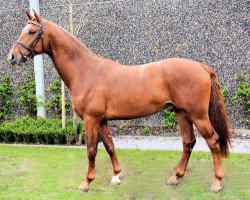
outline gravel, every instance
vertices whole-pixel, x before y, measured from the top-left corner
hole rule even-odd
[[[123,135],[115,135],[113,138],[116,149],[129,149],[152,150],[177,150],[182,151],[182,141],[181,137],[171,136],[173,137],[159,136],[153,136]],[[237,133],[242,133],[245,137],[237,137],[232,139],[232,147],[230,152],[239,153],[250,154],[250,138],[249,140],[250,133],[250,129],[237,129]],[[210,151],[205,141],[202,137],[197,137],[196,145],[194,146],[193,151],[203,151],[207,152]],[[76,146],[54,145],[43,145],[9,144],[5,144],[1,143],[0,145],[24,146],[49,147],[70,148],[86,148],[86,146]],[[98,146],[100,148],[104,148],[103,143],[99,141]]]
[[[129,136],[127,135],[134,136],[142,136],[144,131],[145,126],[126,126],[118,127],[120,126],[111,125],[110,128],[111,132],[113,136]],[[173,129],[169,129],[162,127],[148,127],[149,131],[147,135],[148,136],[152,136],[175,137],[179,137],[180,135],[179,130],[178,132],[179,128],[178,126]],[[233,132],[232,137],[236,139],[250,139],[250,129],[234,129]],[[194,131],[196,136],[201,137],[196,128],[194,126]]]
[[[130,149],[151,150],[182,150],[182,142],[181,137],[172,137],[152,136],[117,136],[113,138],[116,149]],[[233,139],[232,148],[231,147],[231,152],[238,153],[245,153],[249,154],[250,152],[250,139]],[[196,145],[195,146],[193,150],[194,151],[206,151],[204,152],[210,151],[204,139],[200,137],[197,137]],[[103,144],[101,141],[98,146],[103,148]]]

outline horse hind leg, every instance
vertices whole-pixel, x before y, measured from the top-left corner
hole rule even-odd
[[[106,121],[101,123],[101,128],[99,132],[106,150],[107,152],[110,156],[113,168],[113,172],[114,174],[111,180],[110,185],[111,186],[113,186],[121,184],[120,176],[121,168],[118,159],[116,155],[113,141],[112,137],[110,133],[109,127]]]
[[[180,128],[180,130],[183,142],[183,150],[181,158],[179,163],[174,173],[169,179],[167,182],[168,184],[175,185],[179,183],[179,179],[184,176],[189,159],[193,148],[196,142],[196,139],[194,134],[193,125],[192,123],[184,111],[180,111],[182,112],[177,113],[177,117]]]
[[[222,180],[224,173],[223,175],[222,161],[220,151],[219,137],[217,133],[215,131],[211,124],[208,116],[206,116],[204,117],[199,119],[193,120],[194,123],[200,133],[206,141],[207,144],[211,151],[213,157],[214,169],[215,176],[212,184],[210,190],[213,192],[218,192],[221,190],[222,190],[221,184],[221,180]]]

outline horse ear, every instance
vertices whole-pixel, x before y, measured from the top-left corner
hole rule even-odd
[[[41,22],[41,16],[33,9],[32,9],[35,17],[37,21],[37,22]]]
[[[31,21],[32,17],[29,11],[27,9],[26,11],[26,15],[29,21],[30,19]]]

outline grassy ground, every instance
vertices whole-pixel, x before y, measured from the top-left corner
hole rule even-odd
[[[13,200],[18,199],[43,199],[50,200],[54,199],[58,200],[71,199],[117,199],[171,199],[175,200],[182,199],[188,200],[189,199],[230,199],[234,200],[239,199],[250,199],[250,175],[249,171],[250,161],[250,155],[236,154],[232,154],[229,158],[224,160],[225,176],[223,182],[224,190],[216,194],[209,192],[210,184],[213,178],[212,162],[210,153],[193,153],[188,167],[186,176],[178,186],[170,186],[165,184],[166,180],[172,173],[180,157],[181,152],[171,151],[151,151],[129,150],[122,150],[118,151],[118,157],[123,168],[123,174],[122,184],[117,187],[109,187],[108,185],[112,175],[111,163],[107,154],[103,149],[99,150],[97,158],[97,164],[96,179],[91,185],[91,190],[86,194],[81,192],[76,189],[85,176],[87,162],[85,149],[54,148],[44,147],[34,147],[0,146],[0,200],[9,199]]]

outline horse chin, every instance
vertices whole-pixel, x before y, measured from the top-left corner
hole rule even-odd
[[[13,66],[24,66],[26,64],[23,60],[22,62],[22,59],[21,59],[17,61],[15,61],[12,63],[10,64]]]
[[[19,65],[20,64],[15,61],[13,62],[9,61],[10,65],[13,66]]]
[[[24,66],[26,63],[22,61],[21,60],[18,64],[17,62],[17,66]]]
[[[13,61],[12,61],[9,59],[8,58],[10,65],[14,67],[15,66],[23,66],[25,64],[23,60],[21,59],[17,59]]]
[[[23,66],[27,64],[30,59],[30,57],[22,57],[18,60],[17,65],[19,66]]]

